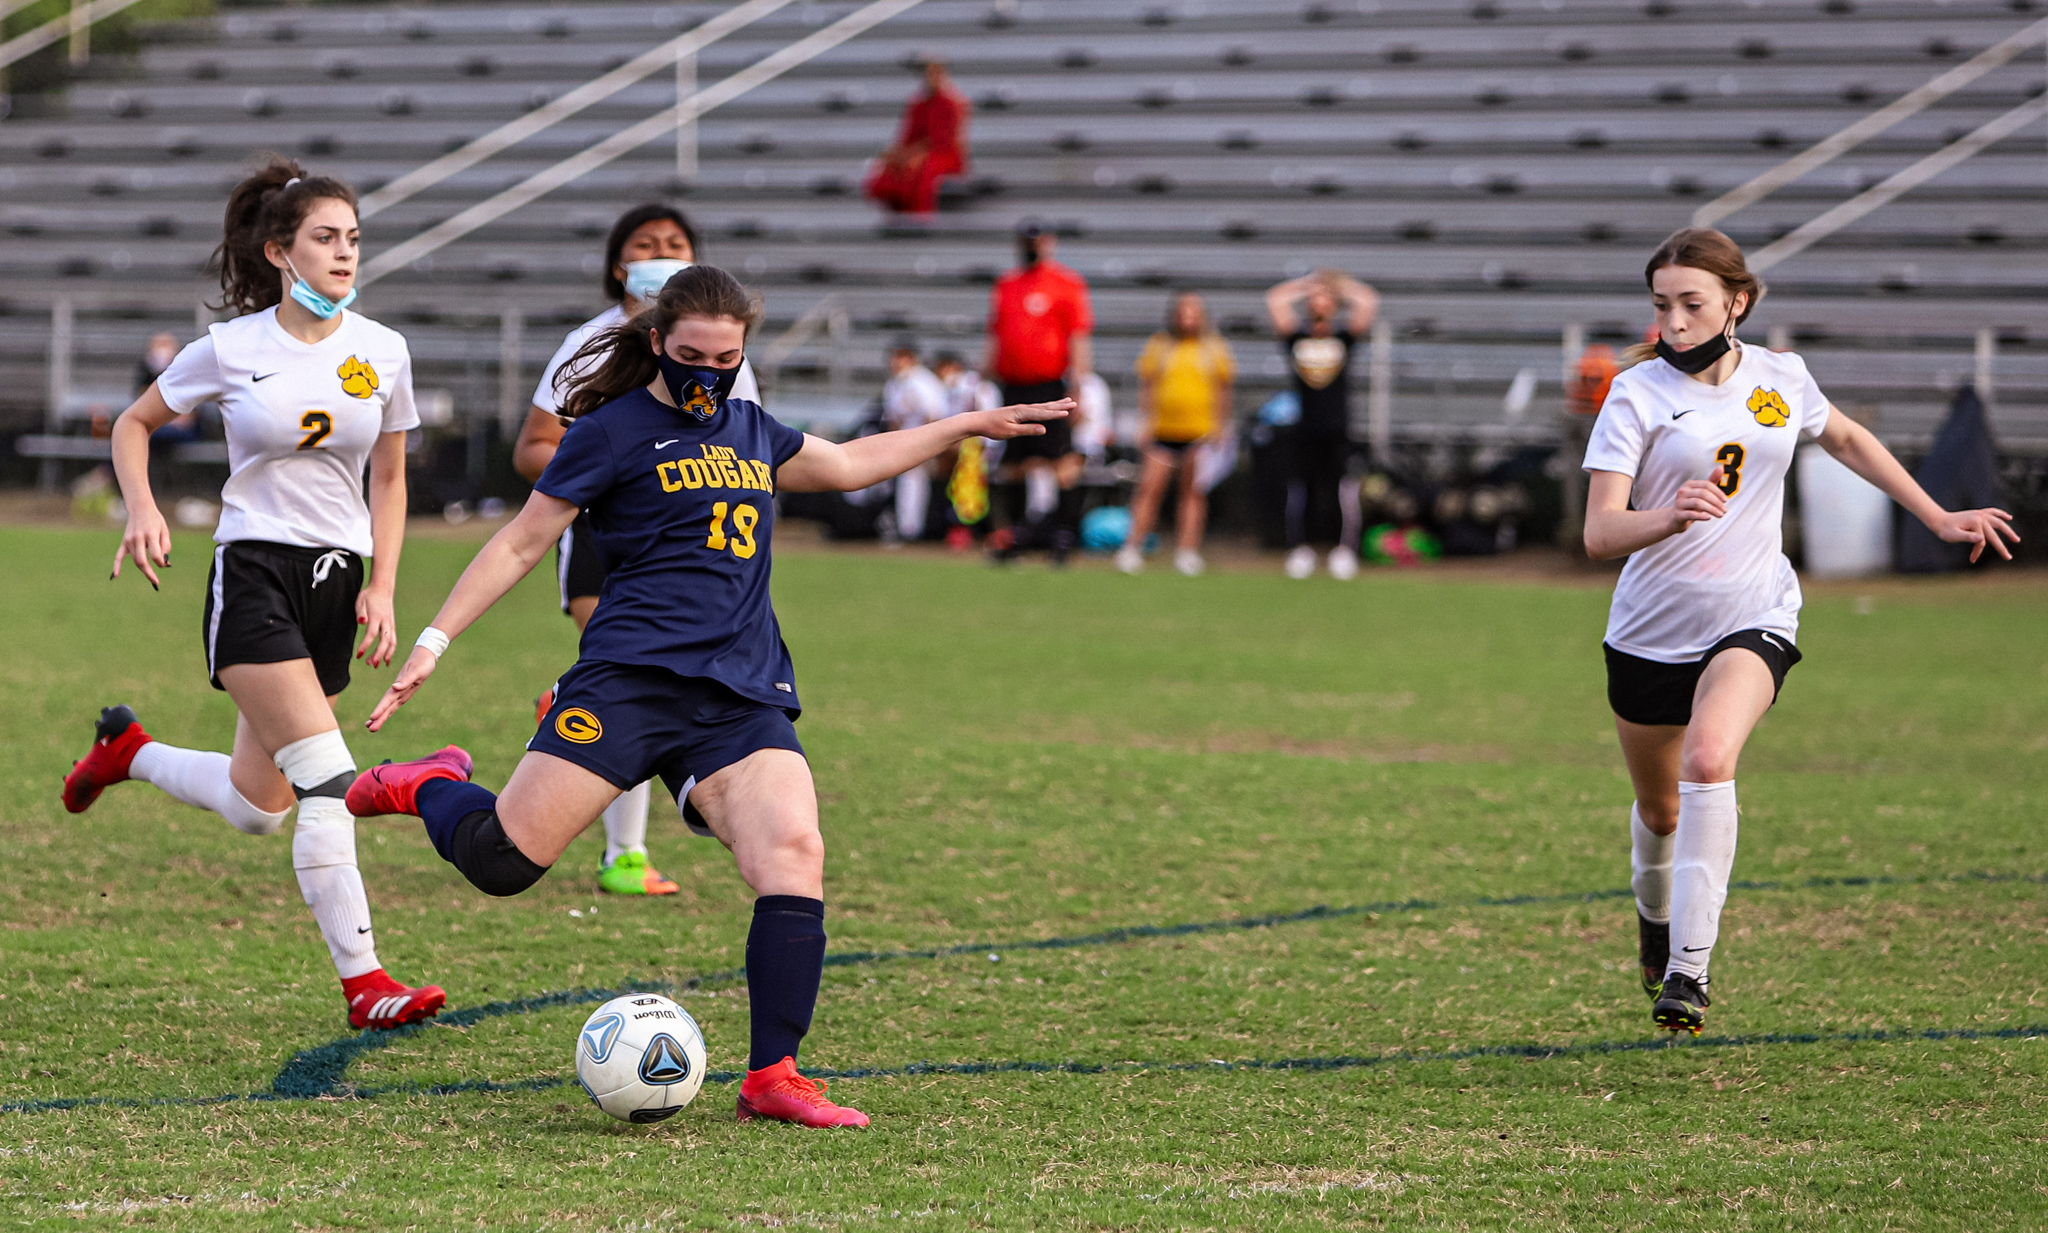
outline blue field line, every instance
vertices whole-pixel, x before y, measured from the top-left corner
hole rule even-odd
[[[1437,1051],[1399,1051],[1375,1055],[1342,1055],[1289,1058],[1159,1062],[1128,1061],[1110,1062],[1003,1060],[949,1063],[922,1061],[899,1066],[808,1069],[813,1078],[858,1080],[926,1076],[972,1076],[1006,1074],[1051,1074],[1096,1075],[1141,1073],[1330,1072],[1400,1065],[1500,1058],[1540,1061],[1577,1056],[1705,1050],[1790,1045],[2026,1040],[2048,1038],[2048,1023],[2001,1029],[1862,1030],[1833,1033],[1771,1033],[1693,1038],[1679,1037],[1569,1044],[1503,1044]],[[267,1091],[214,1097],[80,1098],[0,1103],[0,1113],[34,1113],[94,1107],[130,1108],[262,1103],[308,1099]],[[472,1080],[437,1084],[398,1084],[379,1088],[355,1087],[345,1094],[350,1098],[542,1091],[571,1085],[573,1079],[551,1075],[511,1081]],[[711,1071],[704,1082],[727,1085],[743,1077],[739,1071]],[[588,1000],[580,991],[567,991],[556,1005]]]
[[[629,982],[616,988],[558,991],[444,1012],[434,1019],[389,1030],[368,1030],[296,1053],[273,1079],[269,1092],[139,1101],[122,1098],[58,1098],[44,1101],[0,1102],[0,1113],[51,1110],[105,1104],[202,1104],[254,1100],[295,1100],[372,1095],[403,1090],[438,1095],[458,1091],[523,1090],[533,1083],[498,1085],[479,1080],[447,1085],[377,1089],[351,1084],[345,1076],[356,1058],[434,1027],[466,1027],[489,1018],[605,1001],[628,993],[675,991],[669,982]],[[1632,897],[1627,887],[1594,891],[1471,898],[1441,901],[1417,898],[1337,907],[1319,905],[1293,912],[1164,925],[1126,926],[1088,934],[1009,942],[960,944],[929,949],[837,952],[825,956],[827,968],[907,960],[926,960],[975,954],[1073,949],[1139,940],[1253,929],[1399,912],[1590,903]],[[2048,875],[1969,871],[1950,875],[1815,876],[1800,880],[1754,880],[1731,883],[1731,890],[1762,891],[1937,884],[2048,883]],[[682,988],[692,989],[744,980],[744,967],[698,975],[680,983]],[[863,1075],[925,1072],[899,1070],[858,1072]],[[990,1063],[1005,1066],[1035,1066],[1039,1063]],[[1382,1064],[1383,1059],[1350,1064]],[[1281,1063],[1260,1063],[1272,1069]]]

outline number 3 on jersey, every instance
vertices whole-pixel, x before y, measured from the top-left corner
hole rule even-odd
[[[759,517],[758,511],[752,505],[743,503],[730,508],[732,532],[728,538],[724,524],[728,515],[728,502],[716,502],[712,508],[712,514],[706,546],[714,550],[730,549],[735,556],[741,559],[749,559],[755,555],[758,546],[753,536]]]
[[[300,451],[312,450],[320,447],[322,443],[333,431],[333,418],[327,411],[307,411],[301,418],[300,427],[306,434],[296,448]]]
[[[1728,442],[1718,448],[1715,457],[1723,472],[1723,478],[1718,486],[1726,497],[1733,497],[1739,489],[1741,481],[1741,472],[1746,456],[1746,450],[1740,443]]]

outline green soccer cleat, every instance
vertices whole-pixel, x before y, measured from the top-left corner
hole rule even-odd
[[[1711,1003],[1704,984],[1683,974],[1673,973],[1666,976],[1659,998],[1653,1006],[1653,1022],[1659,1027],[1674,1033],[1688,1031],[1695,1037],[1700,1036],[1704,1023],[1704,1011]]]
[[[598,880],[600,888],[605,893],[623,895],[667,895],[677,893],[679,886],[652,868],[645,853],[628,850],[601,869]]]

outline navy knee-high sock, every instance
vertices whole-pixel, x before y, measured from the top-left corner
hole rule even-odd
[[[800,896],[768,895],[757,898],[745,952],[751,1011],[751,1051],[748,1069],[757,1070],[798,1054],[801,1040],[809,1029],[820,985],[826,943],[823,901]]]
[[[505,896],[520,893],[544,876],[547,868],[529,860],[505,834],[496,812],[496,795],[473,783],[438,778],[419,785],[414,798],[429,838],[439,854],[486,894]]]

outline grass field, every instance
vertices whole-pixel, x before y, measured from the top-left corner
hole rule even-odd
[[[725,855],[657,803],[653,856],[685,889],[667,901],[597,901],[591,835],[525,897],[488,901],[436,857],[409,818],[363,823],[360,846],[385,962],[399,978],[448,987],[448,1024],[365,1039],[348,1032],[327,956],[291,878],[288,835],[253,839],[140,785],[116,788],[82,818],[63,814],[55,791],[101,705],[125,700],[166,740],[225,748],[233,710],[205,685],[197,627],[207,545],[183,540],[165,592],[105,580],[111,533],[7,528],[0,799],[0,1219],[27,1224],[263,1228],[1017,1227],[2019,1229],[2048,1226],[2048,841],[2048,580],[2039,574],[1820,590],[1808,598],[1803,664],[1744,756],[1742,836],[1706,1037],[1674,1048],[1653,1039],[1635,978],[1623,779],[1598,660],[1606,588],[1420,573],[1300,584],[1254,574],[1005,573],[932,559],[796,553],[777,563],[776,596],[809,711],[800,725],[821,785],[833,954],[806,1060],[876,1121],[866,1134],[734,1124],[730,1081],[666,1124],[630,1128],[599,1116],[569,1079],[580,991],[668,984],[705,1027],[714,1069],[744,1063],[746,892]],[[359,761],[406,757],[453,739],[476,753],[480,782],[502,784],[530,730],[530,698],[574,657],[573,632],[538,574],[463,639],[429,689],[378,737],[357,727],[391,673],[361,671],[341,707]],[[414,540],[399,606],[407,637],[429,616],[474,545]],[[1144,928],[1293,916],[1257,927]]]

